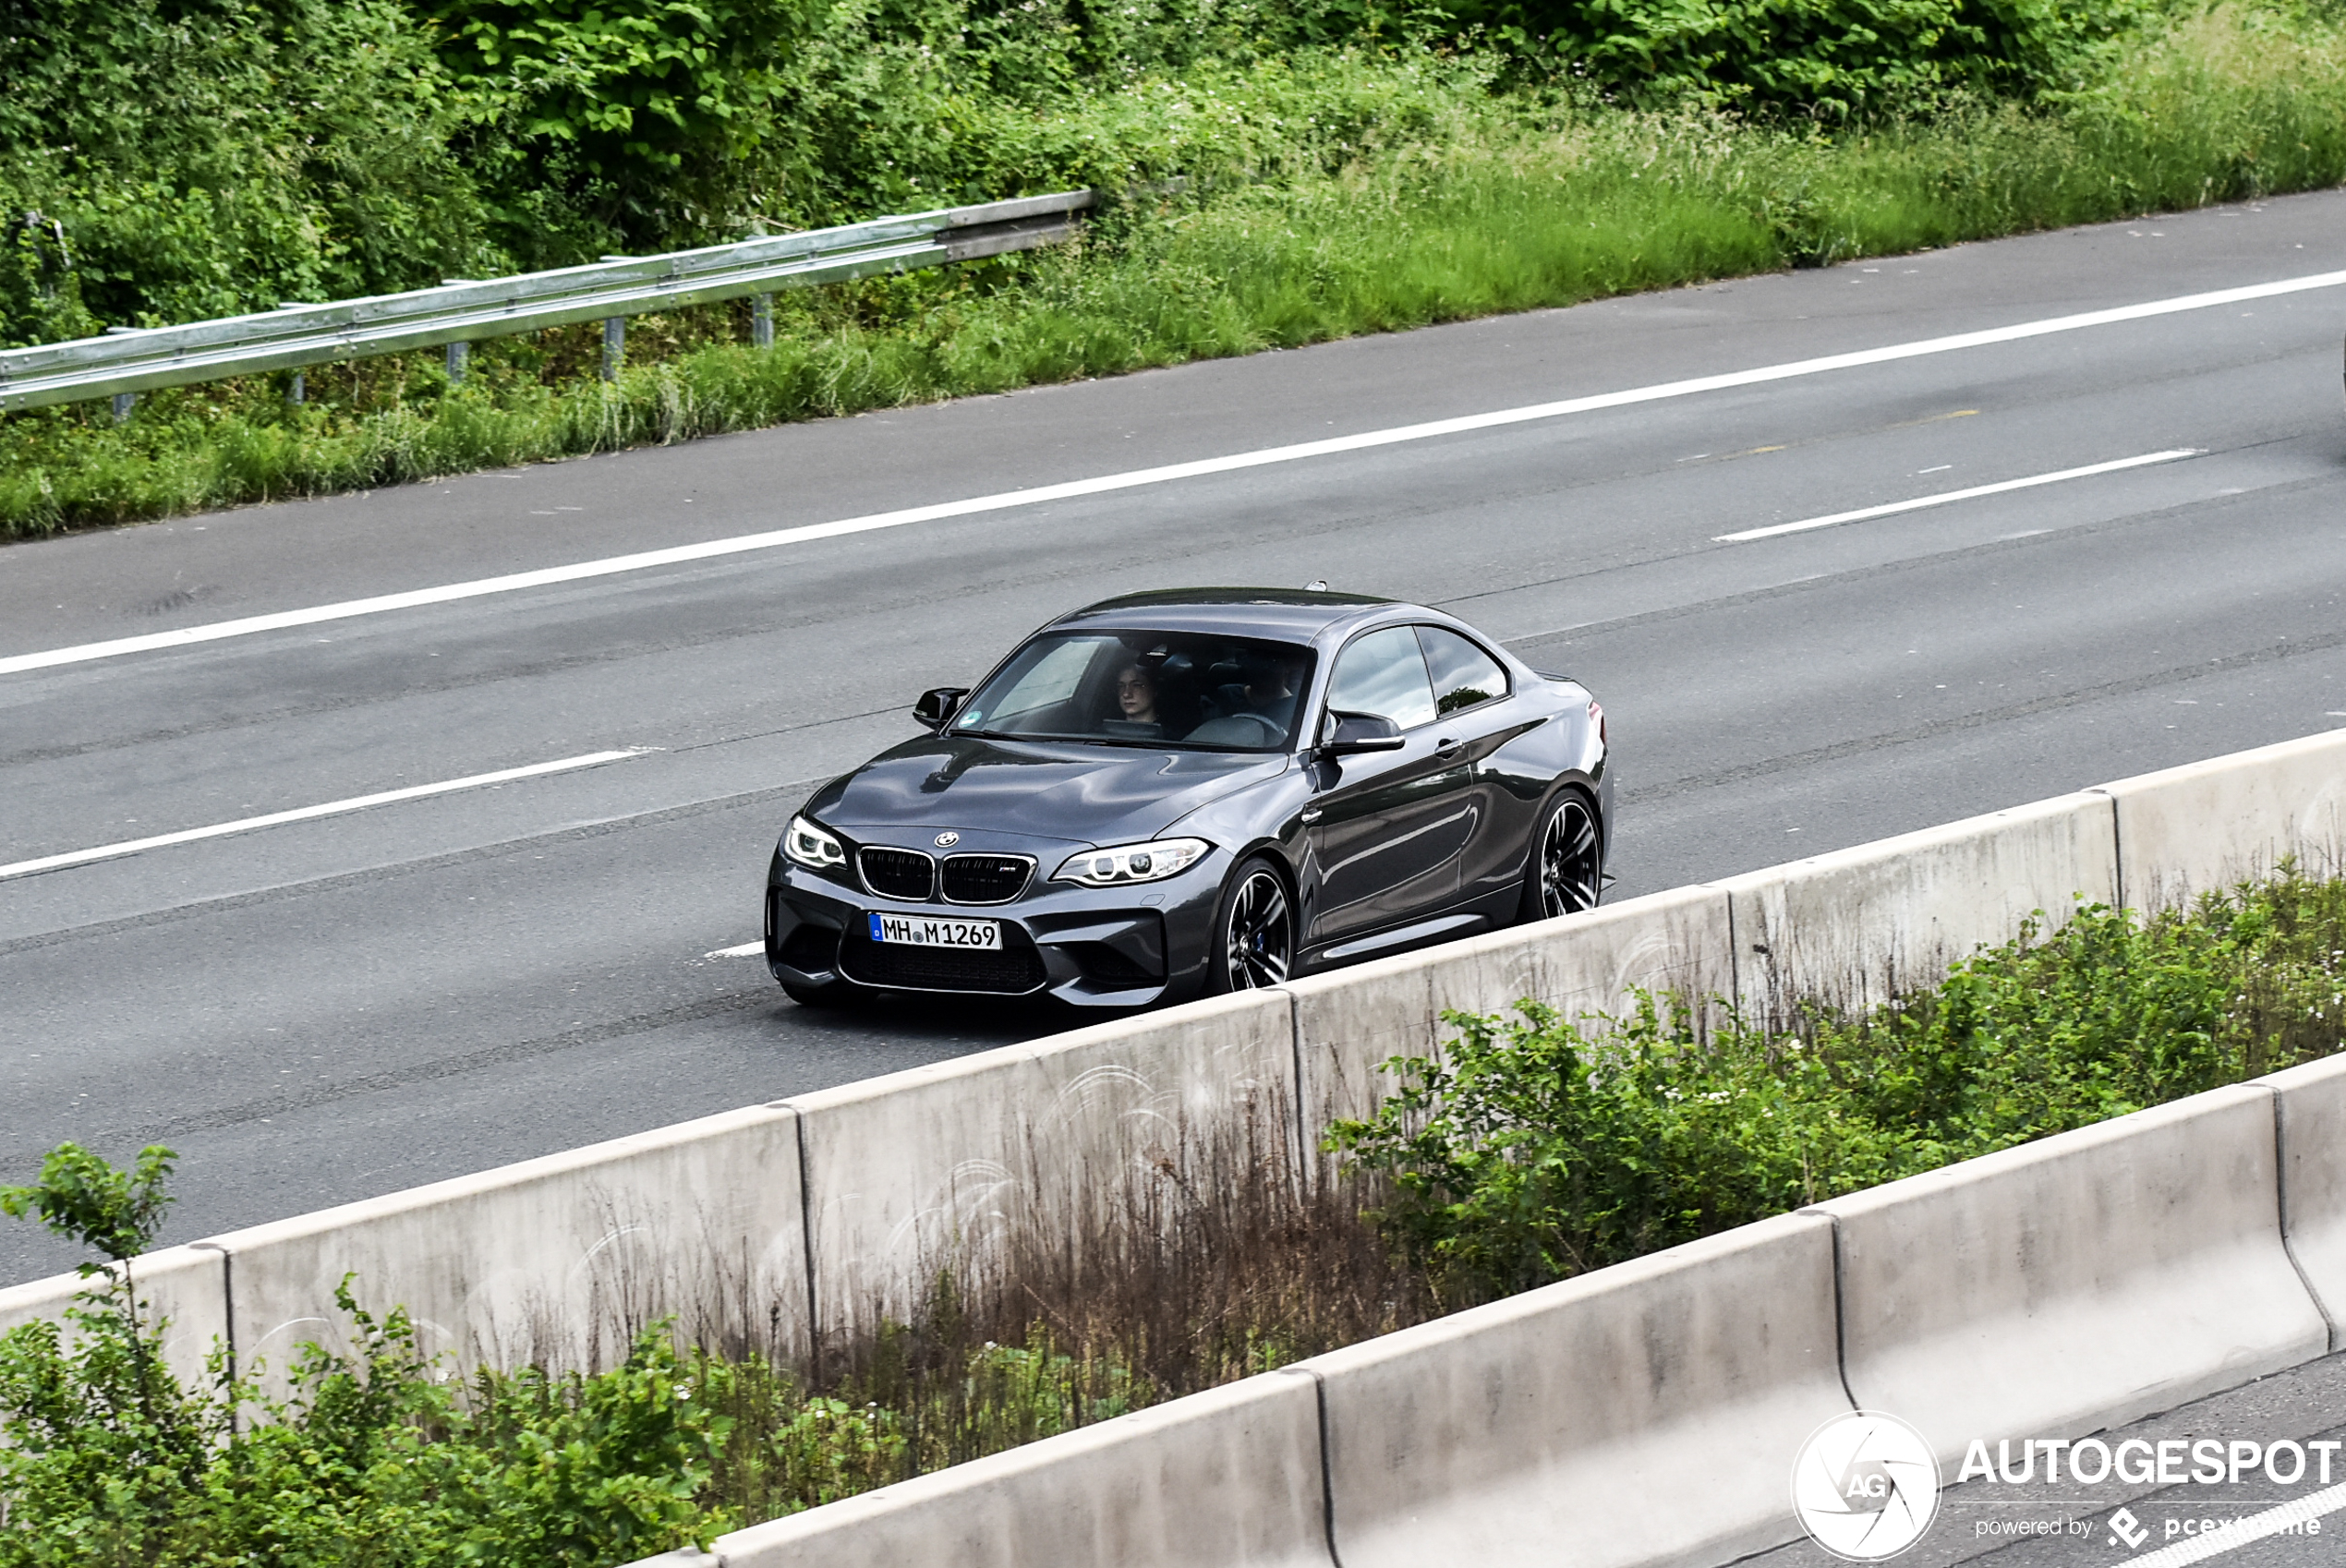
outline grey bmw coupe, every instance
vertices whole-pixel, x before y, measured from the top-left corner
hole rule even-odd
[[[1455,618],[1417,605],[1326,591],[1206,587],[1119,597],[1065,615],[1029,637],[973,689],[936,688],[912,710],[928,735],[895,746],[818,790],[788,823],[770,862],[765,944],[769,969],[792,998],[818,1006],[886,992],[1052,995],[1073,1005],[1128,1007],[1263,985],[1377,954],[1592,907],[1602,892],[1612,799],[1602,708],[1583,686],[1534,671]]]

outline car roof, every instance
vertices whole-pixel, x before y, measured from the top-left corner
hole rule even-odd
[[[1070,612],[1050,624],[1055,628],[1082,625],[1184,632],[1219,633],[1309,643],[1331,630],[1382,617],[1394,610],[1412,608],[1385,597],[1317,590],[1252,587],[1203,587],[1158,591],[1119,597]]]

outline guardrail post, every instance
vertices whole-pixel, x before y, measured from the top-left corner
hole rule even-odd
[[[615,381],[624,352],[625,318],[614,316],[603,320],[603,337],[602,378],[607,381]]]
[[[773,343],[772,294],[762,293],[753,296],[752,322],[754,345],[760,349],[771,349]]]
[[[293,373],[287,387],[286,400],[289,404],[296,405],[302,404],[306,400],[306,377],[303,371],[297,370]]]
[[[452,385],[462,384],[466,371],[469,344],[464,341],[456,341],[447,344],[445,351],[445,364],[447,376]]]
[[[118,425],[127,422],[138,398],[135,392],[118,392],[112,396],[112,407],[115,423]]]

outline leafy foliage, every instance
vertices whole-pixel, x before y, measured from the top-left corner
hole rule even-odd
[[[2300,17],[2223,8],[2128,47],[2109,78],[2046,111],[1983,103],[1837,135],[1758,125],[1717,110],[1633,111],[1488,90],[1490,63],[1348,53],[1290,56],[1179,90],[1153,79],[1101,98],[1092,117],[1031,116],[989,178],[1005,189],[1080,155],[1084,176],[1112,187],[1183,165],[1221,171],[1205,189],[1127,199],[1098,218],[1082,247],[781,296],[774,350],[750,350],[746,308],[720,307],[631,322],[628,367],[614,387],[597,379],[600,342],[591,326],[478,344],[466,387],[452,392],[434,354],[312,368],[306,407],[288,407],[281,378],[215,383],[151,395],[118,428],[102,403],[0,416],[0,534],[17,537],[754,428],[772,423],[1166,365],[1698,281],[2333,185],[2346,176],[2346,37]],[[924,186],[873,199],[880,206],[921,205],[950,196]]]
[[[35,1213],[55,1235],[79,1241],[118,1263],[151,1248],[170,1200],[164,1186],[177,1155],[159,1144],[142,1150],[133,1171],[120,1172],[100,1157],[68,1141],[45,1156],[38,1180],[30,1186],[0,1188],[0,1212],[17,1218]]]
[[[394,0],[0,0],[0,201],[15,252],[0,268],[0,344],[92,332],[103,324],[158,324],[433,282],[483,259],[484,211],[455,140],[492,107],[454,90],[411,16]]]
[[[807,225],[1066,186],[1250,180],[1337,167],[1373,142],[1413,134],[1346,60],[1380,62],[1403,90],[1429,66],[1448,90],[1470,98],[1504,80],[1533,107],[1587,90],[1651,108],[1683,100],[1845,121],[1973,98],[2079,90],[2100,78],[2108,47],[2136,31],[2155,0],[0,0],[0,345],[221,315],[590,259],[607,251],[715,243],[760,225]]]
[[[2013,941],[1962,962],[1942,984],[1856,1017],[1816,1007],[1790,1029],[1732,1017],[1707,1032],[1687,1007],[1649,998],[1615,1030],[1585,1030],[1535,1006],[1512,1021],[1461,1016],[1441,1058],[1397,1060],[1405,1086],[1373,1119],[1338,1124],[1330,1143],[1395,1184],[1381,1221],[1393,1243],[1456,1304],[1518,1291],[1832,1197],[2255,1076],[2346,1046],[2346,884],[2284,872],[2274,879],[2144,920],[2089,905],[2056,933],[2031,924]]]
[[[1929,105],[1956,93],[2027,96],[2080,84],[2107,45],[2150,18],[2140,0],[2106,0],[2095,6],[2059,6],[2045,0],[1457,0],[1457,19],[1482,24],[1532,56],[1589,78],[1631,101],[1651,105],[1690,95],[1711,102],[1842,119]]]

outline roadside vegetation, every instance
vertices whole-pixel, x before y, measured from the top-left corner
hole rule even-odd
[[[298,407],[280,374],[150,394],[121,427],[103,403],[0,416],[0,538],[603,451],[2054,226],[2324,187],[2346,178],[2346,25],[2320,0],[2113,0],[2060,7],[2029,0],[1854,0],[1827,13],[1785,0],[1591,6],[1549,0],[1151,0],[1103,8],[1070,0],[731,0],[688,6],[663,0],[0,0],[0,346],[331,298],[1082,185],[1111,197],[1082,242],[1047,252],[783,296],[772,352],[750,349],[745,304],[632,321],[628,368],[606,386],[591,325],[478,345],[461,388],[426,354],[311,369]]]
[[[264,1397],[253,1366],[181,1386],[162,1361],[163,1328],[140,1303],[129,1262],[157,1234],[172,1154],[151,1148],[127,1174],[69,1144],[52,1152],[34,1184],[0,1190],[0,1211],[39,1219],[104,1257],[66,1333],[42,1322],[0,1336],[0,1568],[59,1565],[613,1564],[1074,1428],[1814,1201],[2336,1053],[2346,1043],[2346,883],[2284,871],[2274,878],[2146,920],[2095,907],[1962,962],[1944,982],[1858,1016],[1811,1004],[1771,1023],[1657,996],[1625,1019],[1576,1026],[1535,1007],[1510,1019],[1462,1017],[1439,1058],[1396,1061],[1405,1089],[1373,1118],[1334,1129],[1346,1176],[1299,1197],[1283,1147],[1240,1149],[1191,1195],[1133,1205],[1080,1262],[1043,1238],[986,1282],[939,1280],[926,1311],[828,1352],[813,1378],[738,1346],[677,1347],[664,1324],[646,1324],[623,1364],[588,1374],[455,1368],[420,1356],[405,1313],[361,1310],[366,1281],[345,1284],[355,1354],[298,1353],[284,1397]]]

